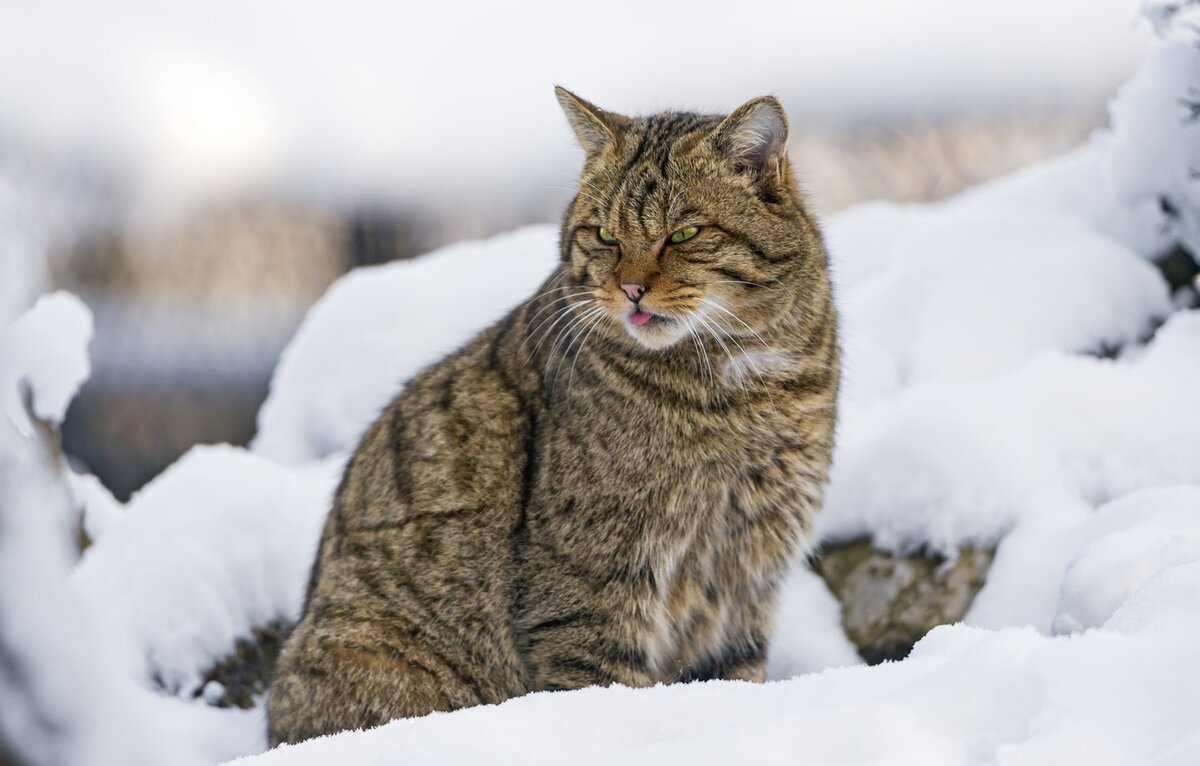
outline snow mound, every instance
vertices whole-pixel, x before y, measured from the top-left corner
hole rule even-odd
[[[888,265],[843,294],[841,305],[849,331],[865,335],[891,354],[902,382],[910,385],[933,379],[979,378],[1012,369],[1042,349],[1084,351],[1121,346],[1146,335],[1154,323],[1172,310],[1166,285],[1155,269],[1135,253],[1077,221],[1040,214],[950,208],[905,229],[887,244],[872,242],[871,246],[885,252]],[[881,258],[877,252],[864,255],[844,247],[834,252],[840,263]]]
[[[1114,152],[1114,173],[1127,201],[1133,203],[1150,201],[1167,209],[1168,224],[1193,254],[1200,254],[1200,158],[1200,50],[1195,39],[1172,39],[1155,51],[1132,80],[1123,87],[1110,105],[1110,114],[1118,142]]]
[[[258,420],[258,432],[251,446],[254,452],[285,463],[298,463],[348,452],[378,412],[414,373],[459,347],[485,326],[534,292],[557,262],[557,230],[550,226],[532,226],[485,241],[456,244],[417,259],[357,270],[339,280],[312,309],[283,354]]]
[[[132,498],[118,523],[87,552],[70,579],[80,596],[103,607],[104,615],[113,625],[128,673],[148,686],[152,683],[187,698],[200,691],[202,672],[255,628],[280,620],[291,625],[299,616],[308,574],[340,465],[318,466],[301,472],[230,446],[195,447]]]
[[[1141,587],[1161,573],[1178,566],[1200,561],[1200,486],[1161,488],[1134,493],[1101,507],[1085,526],[1082,535],[1086,540],[1068,568],[1062,585],[1058,610],[1052,627],[1056,633],[1075,632],[1104,625]]]
[[[112,661],[112,645],[100,614],[105,606],[81,597],[66,581],[73,563],[74,479],[87,485],[89,477],[70,477],[55,463],[53,450],[25,413],[20,386],[28,383],[33,414],[52,423],[59,422],[88,369],[87,345],[91,335],[91,314],[74,296],[59,293],[45,297],[0,332],[0,393],[8,410],[0,421],[0,749],[6,762],[13,757],[24,763],[105,764],[198,766],[262,749],[261,723],[245,715],[196,706],[187,706],[140,687]]]
[[[32,411],[38,418],[55,423],[62,423],[68,404],[91,371],[86,349],[93,333],[92,314],[75,295],[60,291],[39,298],[32,308],[18,317],[0,336],[0,354],[11,362],[0,369],[4,375],[0,382],[4,413],[22,433],[28,434],[32,428],[21,399],[21,384],[28,384],[31,399]]]
[[[237,761],[245,766],[304,766],[344,761],[369,766],[396,762],[448,764],[639,764],[818,763],[906,765],[991,763],[1057,766],[1064,763],[1141,764],[1195,750],[1195,733],[1200,725],[1200,687],[1191,682],[1200,666],[1200,617],[1193,607],[1200,590],[1199,564],[1171,569],[1142,588],[1105,628],[1074,637],[1048,637],[1026,627],[990,631],[960,625],[937,628],[920,642],[907,660],[871,668],[841,668],[761,686],[736,682],[712,682],[634,690],[621,687],[532,695],[491,706],[394,722],[368,732],[343,733]]]
[[[834,470],[820,524],[824,536],[845,539],[871,533],[880,546],[901,551],[924,545],[949,554],[962,543],[994,543],[1024,515],[1039,514],[1038,495],[1067,492],[1097,503],[1145,487],[1176,483],[1200,483],[1200,432],[1191,402],[1200,386],[1200,311],[1175,314],[1144,352],[1114,361],[1051,351],[1037,355],[1017,370],[976,382],[937,381],[919,384],[859,412],[845,414]]]

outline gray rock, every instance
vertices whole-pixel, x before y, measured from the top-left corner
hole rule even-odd
[[[921,553],[905,556],[897,556],[874,548],[868,539],[825,546],[813,565],[842,606],[843,625],[848,637],[865,660],[871,664],[904,658],[919,639],[935,626],[957,622],[963,617],[984,582],[993,557],[993,550],[981,548],[963,548],[954,561],[941,556]]]

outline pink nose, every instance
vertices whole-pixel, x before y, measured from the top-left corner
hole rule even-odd
[[[622,290],[626,293],[630,300],[636,303],[642,296],[645,293],[646,289],[644,285],[635,283],[622,283],[620,286]]]

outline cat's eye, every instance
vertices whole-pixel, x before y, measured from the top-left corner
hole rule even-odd
[[[617,238],[607,229],[603,227],[599,227],[597,231],[597,235],[601,241],[606,244],[613,245],[618,243]]]
[[[700,227],[696,226],[688,226],[673,233],[670,237],[670,241],[673,243],[681,243],[695,237],[700,230]]]

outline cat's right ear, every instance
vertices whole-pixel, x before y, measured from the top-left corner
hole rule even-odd
[[[759,188],[765,188],[786,178],[786,149],[788,134],[788,122],[782,106],[775,97],[765,96],[748,101],[727,117],[716,129],[716,142],[719,149],[725,156],[731,169],[736,173],[750,177]]]
[[[555,94],[580,144],[589,158],[600,154],[605,147],[614,143],[618,132],[623,128],[628,119],[618,114],[607,112],[579,97],[560,86],[555,86]]]

